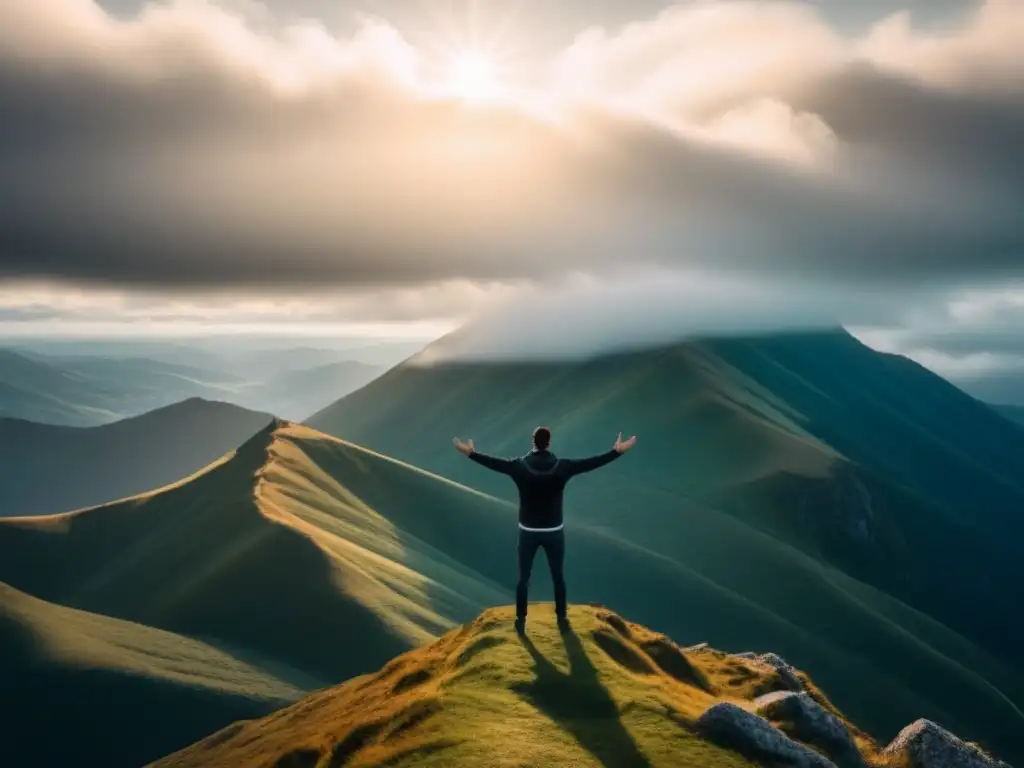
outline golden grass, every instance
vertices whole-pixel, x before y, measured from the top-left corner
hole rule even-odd
[[[776,671],[767,665],[745,661],[711,649],[684,652],[666,637],[629,622],[601,607],[572,606],[573,632],[562,637],[556,629],[550,604],[532,609],[527,637],[521,640],[512,630],[512,607],[489,609],[473,622],[448,633],[429,646],[400,655],[376,673],[315,694],[264,719],[234,724],[191,747],[154,764],[159,768],[227,768],[368,766],[569,766],[595,768],[606,766],[689,766],[750,767],[743,757],[703,740],[693,727],[698,717],[715,702],[730,701],[749,708],[754,697],[783,686]],[[864,748],[871,756],[875,744],[862,738]]]

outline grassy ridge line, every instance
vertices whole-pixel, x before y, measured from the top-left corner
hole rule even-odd
[[[0,516],[54,514],[127,499],[165,486],[200,471],[226,453],[233,450],[274,419],[270,414],[249,411],[229,404],[191,399],[131,418],[95,427],[72,427],[42,424],[14,419],[0,419]]]

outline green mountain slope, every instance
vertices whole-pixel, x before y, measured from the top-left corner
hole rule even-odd
[[[514,585],[515,511],[510,505],[383,456],[299,426],[276,422],[204,473],[159,492],[74,514],[0,521],[0,580],[41,599],[198,638],[236,654],[279,664],[327,684],[372,671],[397,654],[434,639],[493,605],[506,603]],[[1011,755],[1024,720],[1018,708],[1024,689],[1018,672],[927,617],[729,515],[696,505],[678,511],[680,526],[665,533],[676,553],[670,558],[601,526],[573,524],[567,569],[573,602],[600,602],[682,642],[706,641],[727,650],[772,649],[810,672],[858,724],[878,739],[887,739],[908,722],[923,715]],[[641,506],[628,510],[634,525],[645,527],[650,516]],[[534,598],[551,597],[539,567]]]
[[[234,657],[210,645],[164,631],[51,604],[0,584],[0,677],[3,681],[5,764],[23,766],[141,764],[155,755],[176,749],[190,732],[196,740],[222,725],[225,717],[247,718],[265,715],[302,697],[310,689]],[[60,737],[46,735],[56,725]],[[116,739],[111,728],[117,723]]]
[[[541,422],[554,428],[556,454],[577,455],[605,451],[619,429],[641,437],[635,453],[569,489],[566,506],[570,521],[605,526],[617,535],[683,563],[693,550],[720,549],[716,541],[705,539],[696,521],[722,511],[912,605],[1012,660],[1024,636],[1024,616],[1012,606],[1024,604],[1024,582],[1018,564],[1024,547],[1024,434],[979,402],[907,359],[876,353],[841,331],[754,339],[720,339],[570,363],[405,363],[311,418],[309,425],[505,498],[513,498],[513,484],[467,461],[449,447],[451,436],[474,437],[481,451],[512,456],[528,450],[529,430]]]
[[[242,443],[274,419],[271,415],[247,410],[224,403],[193,399],[117,422],[89,428],[66,427],[0,418],[0,516],[50,514],[108,502],[158,488],[194,473]]]

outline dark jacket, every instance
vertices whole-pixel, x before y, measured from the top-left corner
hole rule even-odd
[[[621,455],[613,449],[606,453],[584,459],[561,459],[548,451],[534,451],[520,458],[504,459],[473,452],[468,455],[470,459],[490,469],[510,476],[516,484],[519,492],[519,522],[522,527],[543,529],[561,526],[563,522],[563,492],[566,484],[572,477],[596,469],[609,463]]]

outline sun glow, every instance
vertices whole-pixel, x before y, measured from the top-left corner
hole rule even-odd
[[[500,96],[501,90],[498,69],[493,59],[479,52],[465,51],[452,56],[448,78],[449,87],[453,95],[466,101],[477,102],[492,100]]]

